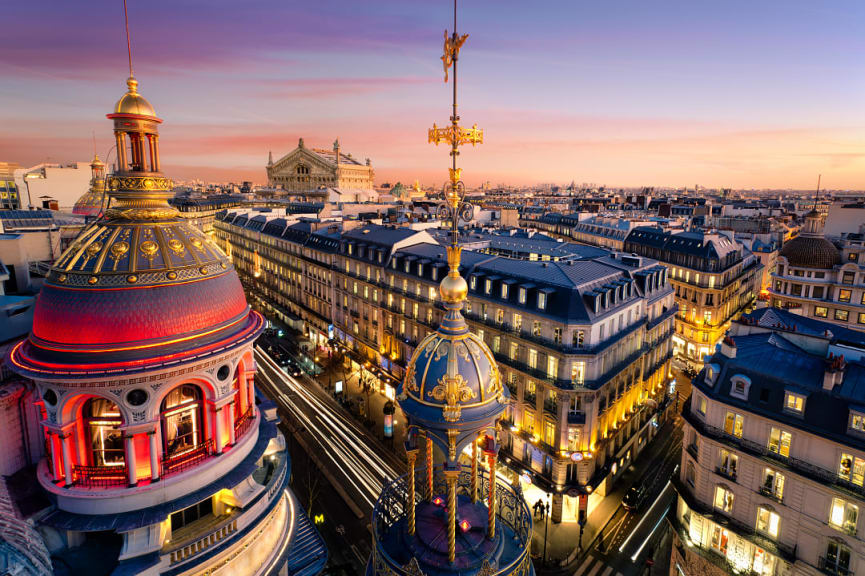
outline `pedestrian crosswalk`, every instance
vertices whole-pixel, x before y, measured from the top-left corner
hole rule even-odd
[[[624,576],[621,571],[614,572],[614,568],[608,564],[600,557],[590,553],[583,561],[573,574],[573,576]]]

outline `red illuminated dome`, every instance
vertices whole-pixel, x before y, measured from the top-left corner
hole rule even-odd
[[[20,369],[46,377],[50,374],[93,373],[115,369],[140,369],[248,342],[261,329],[261,317],[249,309],[241,284],[228,257],[205,235],[187,222],[166,202],[172,195],[172,183],[159,172],[157,117],[145,99],[137,91],[137,83],[130,79],[129,90],[108,117],[114,121],[120,171],[109,176],[105,185],[111,202],[101,218],[88,226],[55,263],[36,302],[33,330],[28,340],[14,351],[13,360]],[[134,99],[135,106],[124,105]]]

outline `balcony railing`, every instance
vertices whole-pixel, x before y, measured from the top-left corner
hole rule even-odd
[[[128,470],[125,464],[114,466],[82,466],[76,465],[72,467],[73,477],[73,483],[78,486],[87,487],[105,487],[124,486],[128,484],[129,479]]]
[[[719,466],[715,469],[716,474],[717,474],[730,480],[735,482],[737,478],[736,472]]]
[[[837,560],[824,557],[819,557],[819,569],[825,574],[832,576],[854,576],[854,572],[849,569],[849,566],[845,566],[837,562]]]
[[[784,467],[795,471],[817,482],[836,486],[849,491],[860,497],[865,496],[865,487],[859,485],[841,477],[835,472],[793,457],[785,457],[771,450],[765,445],[729,434],[722,429],[706,424],[692,414],[690,408],[690,397],[683,408],[683,415],[688,423],[703,435],[707,436],[739,448],[755,456],[771,458]]]
[[[253,409],[251,405],[242,416],[238,418],[234,424],[235,428],[235,441],[243,436],[250,428],[254,421]]]
[[[782,496],[778,495],[775,491],[771,486],[762,485],[759,490],[760,494],[774,500],[778,502],[782,502]]]
[[[181,472],[197,465],[211,456],[213,452],[213,439],[207,439],[207,440],[190,449],[171,456],[163,456],[161,463],[161,476],[164,477],[172,474]]]
[[[387,534],[393,528],[402,528],[407,516],[406,503],[408,499],[407,476],[402,476],[384,487],[374,508],[372,524],[375,544],[373,552],[373,574],[387,574],[399,576],[409,576],[416,573],[410,571],[409,567],[397,563],[390,555],[384,543],[389,540]],[[521,493],[505,482],[497,481],[495,490],[497,525],[509,528],[513,539],[520,552],[508,565],[499,567],[495,574],[505,576],[527,574],[530,562],[529,551],[532,535],[532,518],[530,510]],[[471,468],[464,465],[459,475],[457,483],[457,493],[469,495],[471,490]],[[445,494],[447,489],[441,467],[436,467],[434,474],[434,494]],[[488,475],[483,475],[478,481],[479,497],[486,501],[489,495],[490,484]],[[416,486],[420,487],[424,486],[425,470],[422,468],[416,471]],[[422,489],[415,492],[416,503],[424,498]]]

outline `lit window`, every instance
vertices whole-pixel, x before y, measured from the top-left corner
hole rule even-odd
[[[791,433],[773,427],[770,431],[768,446],[769,451],[785,458],[789,457],[791,440]]]
[[[842,309],[835,309],[834,316],[835,320],[846,322],[849,317],[849,311]]]
[[[738,456],[735,454],[725,449],[721,449],[718,470],[720,474],[729,478],[735,480],[737,476]]]
[[[724,430],[726,434],[740,438],[743,436],[743,416],[731,412],[727,412],[725,420]]]
[[[774,498],[779,501],[781,501],[783,497],[785,479],[784,475],[770,468],[765,468],[764,473],[763,483],[761,486],[761,492],[764,494]]]
[[[732,513],[734,498],[734,493],[724,486],[718,485],[715,490],[714,507],[719,510],[730,515]]]
[[[852,291],[848,289],[840,289],[839,292],[838,301],[847,303],[851,301]]]
[[[161,413],[163,445],[164,454],[169,457],[176,456],[194,449],[202,443],[201,390],[195,385],[181,385],[171,391],[162,402]]]
[[[821,306],[815,306],[814,310],[814,314],[816,317],[820,317],[825,318],[828,316],[828,308]]]
[[[518,295],[518,300],[520,304],[525,304],[526,302],[526,289],[521,287],[519,290]]]
[[[706,415],[707,407],[707,402],[705,397],[700,397],[698,403],[698,411],[701,415],[705,416]]]
[[[488,279],[485,282],[485,294],[489,295],[491,293],[492,285],[492,281]]]
[[[865,432],[865,415],[861,414],[853,413],[851,417],[850,428],[856,431],[861,432]]]
[[[503,283],[501,287],[501,298],[503,299],[507,299],[508,297],[508,285],[504,283]]]
[[[739,375],[735,375],[731,380],[731,388],[730,395],[744,400],[748,400],[748,394],[751,382],[750,379],[745,376]]]
[[[843,452],[840,459],[838,477],[852,483],[858,486],[862,486],[865,479],[865,459],[860,458]]]
[[[546,294],[542,292],[539,292],[538,297],[538,308],[542,310],[544,310],[546,306]]]
[[[119,429],[122,425],[122,418],[118,406],[110,400],[101,398],[92,398],[86,402],[83,411],[85,425],[90,437],[91,454],[90,466],[122,466],[125,461],[125,456],[122,433]]]
[[[829,519],[829,524],[835,528],[855,535],[858,519],[858,506],[847,502],[839,498],[833,498],[830,510]]]
[[[778,538],[780,519],[777,513],[769,509],[759,506],[757,516],[757,523],[756,527],[757,531],[773,538]]]
[[[798,413],[802,413],[804,409],[804,404],[805,400],[804,396],[791,392],[787,392],[785,399],[785,408],[786,410]]]

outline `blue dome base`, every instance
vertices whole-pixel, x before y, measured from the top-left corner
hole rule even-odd
[[[515,563],[524,552],[510,527],[501,523],[497,524],[495,537],[491,539],[486,538],[488,513],[486,505],[480,501],[474,505],[467,496],[459,495],[458,500],[457,515],[458,523],[466,519],[471,526],[468,531],[457,530],[455,562],[450,563],[448,557],[447,508],[427,501],[419,503],[416,510],[416,533],[412,536],[408,535],[404,519],[392,528],[381,544],[395,563],[405,567],[414,557],[425,576],[436,576],[471,575],[480,573],[486,559],[495,573]],[[370,564],[366,574],[372,574]],[[446,495],[441,498],[446,501]]]

